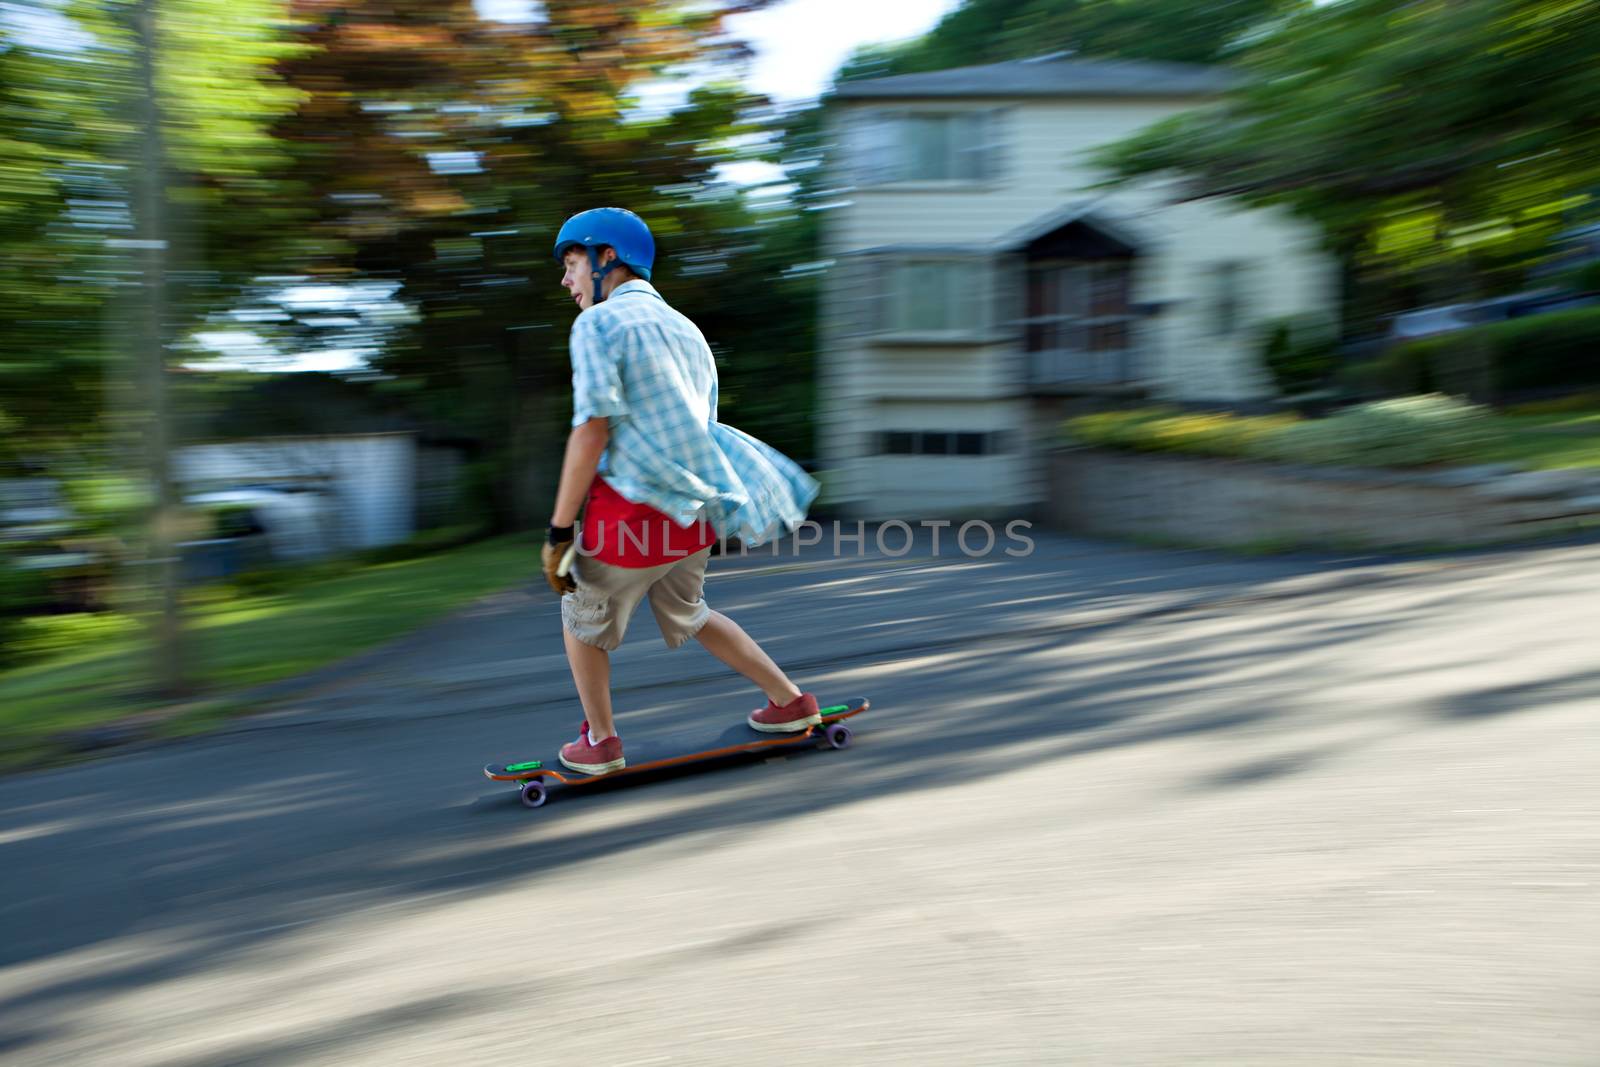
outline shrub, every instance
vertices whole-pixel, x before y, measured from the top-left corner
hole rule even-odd
[[[109,612],[39,615],[23,618],[17,632],[16,658],[13,662],[28,661],[76,652],[138,632],[139,624],[133,616]]]
[[[406,540],[395,544],[363,550],[356,555],[360,563],[375,564],[401,561],[465,546],[488,536],[490,532],[482,524],[467,523],[435,528],[418,532]]]
[[[36,610],[44,598],[46,583],[37,573],[23,570],[5,553],[0,553],[0,669],[14,665],[25,658],[23,635],[27,617],[31,611]]]
[[[1600,308],[1584,308],[1513,320],[1484,328],[1494,349],[1495,385],[1499,393],[1535,388],[1600,385]]]
[[[1448,397],[1429,395],[1360,405],[1324,419],[1304,420],[1290,414],[1246,417],[1226,414],[1187,414],[1168,409],[1154,408],[1086,415],[1069,420],[1066,429],[1068,439],[1083,444],[1142,451],[1161,451],[1315,464],[1363,466],[1417,466],[1469,458],[1490,440],[1493,430],[1486,410]]]
[[[1154,439],[1148,428],[1154,421],[1173,416],[1172,409],[1149,408],[1126,411],[1103,412],[1079,416],[1068,420],[1065,427],[1066,435],[1069,440],[1084,444],[1138,450],[1156,450]]]
[[[306,586],[346,576],[366,566],[401,562],[469,545],[487,537],[490,533],[480,524],[462,524],[420,531],[405,541],[390,545],[361,550],[345,555],[306,561],[281,561],[231,574],[221,584],[230,594],[242,597],[263,597],[283,595]]]
[[[1386,390],[1398,394],[1436,390],[1470,394],[1482,399],[1522,390],[1600,385],[1600,308],[1582,308],[1510,320],[1396,345],[1377,362],[1376,376]]]
[[[1572,274],[1571,281],[1572,287],[1583,292],[1600,292],[1600,259],[1583,265],[1575,269]]]
[[[1427,338],[1395,345],[1377,359],[1351,368],[1350,374],[1377,392],[1397,396],[1406,396],[1436,392],[1438,387],[1432,368],[1444,349],[1443,338]]]
[[[1192,414],[1175,416],[1159,421],[1154,428],[1164,450],[1201,453],[1229,457],[1245,457],[1257,454],[1265,441],[1282,430],[1300,421],[1296,415],[1241,417],[1224,414]]]
[[[1222,413],[1186,413],[1166,408],[1147,408],[1128,411],[1089,414],[1069,420],[1066,430],[1069,439],[1083,444],[1143,451],[1170,451],[1232,457],[1256,455],[1262,439],[1297,421],[1294,415],[1240,417]]]
[[[217,585],[229,597],[254,598],[280,596],[309,584],[341,576],[353,568],[353,562],[346,560],[321,560],[296,563],[276,562],[239,571],[228,576]]]
[[[139,481],[121,476],[103,475],[66,477],[62,483],[62,490],[85,528],[92,533],[116,536],[142,527],[151,502],[148,492]]]
[[[1546,415],[1579,414],[1600,411],[1600,392],[1586,391],[1538,401],[1531,401],[1511,406],[1505,409],[1508,415]]]
[[[1364,404],[1323,419],[1303,421],[1283,429],[1262,442],[1263,457],[1311,464],[1410,467],[1468,459],[1488,444],[1493,432],[1486,409],[1444,396],[1428,395]]]
[[[1262,362],[1271,374],[1280,393],[1292,395],[1317,389],[1328,381],[1338,362],[1338,334],[1332,323],[1318,316],[1301,315],[1278,319],[1266,324],[1262,349]]]

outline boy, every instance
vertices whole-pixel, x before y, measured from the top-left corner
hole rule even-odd
[[[747,720],[759,732],[793,732],[820,722],[816,698],[800,691],[751,638],[729,618],[706,607],[702,594],[706,564],[717,537],[737,534],[754,545],[801,522],[818,485],[789,459],[748,435],[717,422],[717,373],[711,351],[699,329],[665,302],[649,282],[656,248],[644,220],[621,208],[600,208],[574,214],[558,232],[553,254],[564,268],[563,283],[580,309],[570,335],[574,393],[573,426],[565,450],[557,498],[542,556],[545,577],[562,598],[564,643],[585,717],[578,739],[561,748],[561,763],[580,773],[601,774],[626,766],[611,706],[609,651],[620,645],[632,612],[646,596],[669,648],[694,639],[765,692],[767,703]],[[560,561],[572,544],[580,507],[585,518],[572,575],[558,575]]]

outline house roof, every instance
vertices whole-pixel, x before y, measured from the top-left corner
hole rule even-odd
[[[845,100],[984,97],[1155,97],[1216,95],[1237,84],[1238,75],[1226,68],[1176,63],[1062,57],[1019,60],[1000,63],[845,82],[836,88],[834,98]]]
[[[952,257],[984,256],[999,252],[1020,253],[1074,225],[1085,227],[1112,243],[1130,252],[1137,252],[1151,245],[1149,234],[1101,208],[1099,199],[1081,201],[1032,220],[1024,225],[1003,233],[993,240],[960,244],[915,243],[888,244],[848,250],[839,254],[844,257],[874,255]]]
[[[1148,242],[1144,235],[1129,227],[1125,222],[1108,217],[1104,212],[1096,210],[1097,201],[1084,201],[1042,217],[1001,236],[996,243],[1003,248],[1020,251],[1074,223],[1084,225],[1132,251],[1144,247]]]

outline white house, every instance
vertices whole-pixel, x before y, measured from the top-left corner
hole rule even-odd
[[[1265,319],[1337,308],[1337,264],[1315,246],[1315,231],[1287,214],[1215,201],[1178,204],[1160,181],[1109,192],[1093,187],[1105,177],[1090,166],[1092,150],[1218,95],[1234,76],[1220,69],[1173,64],[1045,58],[846,83],[830,103],[831,172],[841,200],[825,213],[824,249],[832,264],[823,302],[818,455],[830,475],[830,497],[851,513],[870,518],[928,518],[1026,509],[1042,495],[1040,448],[1069,404],[1097,395],[1196,400],[1242,400],[1270,395],[1271,385],[1259,363],[1259,324]]]

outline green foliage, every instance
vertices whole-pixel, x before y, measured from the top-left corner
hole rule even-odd
[[[51,597],[51,580],[44,572],[25,568],[8,552],[0,552],[0,670],[12,667],[41,655],[41,644],[38,638],[40,616],[34,613],[48,608]]]
[[[1487,461],[1509,463],[1529,469],[1600,468],[1600,393],[1592,393],[1585,397],[1569,398],[1575,404],[1572,410],[1555,411],[1556,404],[1534,405],[1535,411],[1529,414],[1510,414],[1497,419],[1502,431],[1501,439],[1483,456]],[[1576,408],[1575,403],[1587,398],[1588,407]]]
[[[10,657],[3,665],[10,666],[76,653],[104,642],[121,641],[134,637],[140,630],[137,621],[128,615],[107,612],[25,616],[14,620],[13,641],[7,644]]]
[[[1488,410],[1443,395],[1425,395],[1360,405],[1322,419],[1299,421],[1261,441],[1262,458],[1321,465],[1389,467],[1414,467],[1470,459],[1490,441],[1492,433]]]
[[[221,22],[202,0],[162,0],[154,56],[166,155],[174,343],[195,326],[240,330],[232,310],[250,311],[249,329],[283,354],[323,348],[381,348],[382,379],[373,389],[412,424],[471,446],[491,472],[489,501],[500,524],[531,522],[555,481],[570,374],[564,345],[573,310],[548,254],[548,240],[567,213],[599,203],[622,203],[644,214],[658,233],[662,292],[703,327],[724,366],[729,419],[803,457],[809,450],[815,277],[788,268],[815,255],[815,217],[775,198],[763,209],[715,175],[717,164],[772,154],[772,127],[749,117],[762,102],[725,83],[706,84],[670,113],[639,107],[638,86],[691,69],[714,78],[740,56],[737,44],[719,30],[733,0],[685,6],[670,0],[617,0],[601,10],[555,4],[537,21],[486,24],[469,0],[361,0],[336,6],[241,0]],[[129,236],[138,40],[129,27],[138,2],[78,0],[62,9],[79,41],[0,47],[0,354],[0,391],[20,430],[69,451],[141,414],[128,397],[119,324],[140,297],[124,276],[134,267],[115,240]],[[396,283],[405,321],[336,328],[333,315],[270,304],[270,294],[295,280]],[[226,391],[183,388],[180,400],[214,415]],[[236,434],[239,420],[189,418],[185,427]],[[244,285],[265,268],[276,280]]]
[[[1444,351],[1443,338],[1424,338],[1394,345],[1377,358],[1347,369],[1342,378],[1347,388],[1360,395],[1380,394],[1390,396],[1401,396],[1435,392],[1439,388],[1433,369],[1440,353]]]
[[[1395,3],[1390,0],[1343,0],[1300,10],[1254,40],[1236,60],[1245,82],[1220,103],[1167,120],[1107,149],[1100,158],[1119,182],[1158,174],[1177,175],[1187,197],[1236,196],[1251,204],[1284,206],[1322,226],[1329,244],[1359,270],[1367,290],[1384,289],[1398,301],[1431,302],[1476,297],[1486,278],[1513,284],[1518,273],[1552,253],[1554,239],[1600,187],[1600,140],[1592,136],[1600,115],[1600,9],[1570,0],[1534,0]]]
[[[1361,405],[1322,419],[1301,419],[1292,415],[1248,416],[1215,413],[1187,414],[1160,408],[1091,414],[1068,420],[1067,439],[1083,444],[1142,451],[1171,452],[1325,465],[1411,467],[1469,459],[1489,444],[1493,433],[1487,410],[1436,394]]]
[[[1196,63],[1214,63],[1231,49],[1240,38],[1267,20],[1307,6],[1306,0],[1038,0],[966,0],[922,37],[906,43],[868,46],[857,51],[838,74],[839,81],[918,72],[1033,57],[1068,50],[1085,56]]]
[[[1587,391],[1544,400],[1527,402],[1507,407],[1506,414],[1514,416],[1536,416],[1578,414],[1589,414],[1600,410],[1600,392]]]
[[[227,596],[241,598],[260,598],[284,596],[315,585],[356,573],[366,567],[404,562],[463,548],[484,540],[490,532],[483,523],[467,523],[424,530],[402,542],[312,562],[282,562],[245,570],[231,576],[221,584]]]
[[[71,452],[114,428],[103,416],[121,416],[122,363],[135,332],[116,320],[131,317],[137,250],[129,246],[139,150],[153,132],[135,127],[136,102],[144,95],[138,76],[138,42],[130,27],[143,5],[117,0],[83,0],[61,5],[42,0],[20,0],[19,15],[38,14],[38,28],[0,46],[0,392],[33,450]],[[192,324],[232,294],[249,270],[280,267],[297,222],[309,225],[312,215],[281,173],[289,155],[270,132],[271,124],[301,100],[275,73],[276,65],[304,50],[289,35],[287,0],[239,0],[223,19],[203,0],[162,0],[155,35],[156,94],[169,170],[159,179],[166,190],[169,318],[175,326]]]
[[[284,77],[310,97],[278,130],[296,156],[294,173],[322,204],[322,228],[345,246],[320,269],[392,280],[415,319],[389,338],[379,359],[382,392],[416,422],[474,448],[478,479],[496,526],[531,526],[545,518],[566,432],[571,379],[565,344],[575,311],[550,257],[549,241],[566,215],[601,204],[623,204],[647,218],[658,238],[656,285],[707,334],[724,372],[725,418],[787,450],[809,443],[809,366],[815,318],[814,280],[790,271],[798,255],[814,261],[814,219],[779,201],[764,210],[715,175],[718,164],[770,155],[773,128],[751,118],[761,101],[724,82],[702,85],[675,111],[635,108],[638,85],[691,68],[701,75],[729,72],[738,48],[718,30],[732,0],[686,6],[667,0],[618,0],[604,8],[552,4],[539,21],[499,24],[488,35],[469,0],[366,1],[312,11],[304,36],[320,50],[283,66]],[[457,171],[438,171],[429,161],[444,152],[469,161]]]
[[[42,591],[35,576],[17,567],[14,561],[5,553],[0,553],[0,669],[21,660],[25,655],[21,638],[27,612],[37,601]]]
[[[1573,271],[1571,281],[1574,288],[1583,292],[1600,292],[1600,259],[1584,265]]]
[[[1367,382],[1395,395],[1439,388],[1464,392],[1462,385],[1479,377],[1480,366],[1489,399],[1530,390],[1600,385],[1600,308],[1583,308],[1511,320],[1398,344],[1362,371]]]
[[[1271,374],[1280,393],[1290,395],[1307,392],[1325,384],[1338,363],[1338,340],[1336,326],[1319,316],[1293,316],[1267,323],[1263,330],[1262,361]]]
[[[658,286],[705,330],[723,370],[723,417],[803,459],[810,454],[816,272],[818,219],[796,198],[752,196],[718,177],[719,164],[775,156],[779,118],[730,80],[744,54],[722,21],[745,1],[611,0],[605,5],[547,4],[529,21],[487,22],[469,0],[358,0],[337,4],[242,0],[222,10],[202,0],[17,0],[14,20],[67,28],[0,41],[0,389],[9,419],[4,448],[55,465],[96,529],[126,525],[149,509],[149,496],[106,476],[113,460],[132,465],[156,416],[155,388],[134,400],[135,365],[158,380],[167,351],[196,359],[197,331],[252,336],[287,363],[299,352],[346,349],[373,354],[367,388],[338,389],[323,381],[270,389],[228,374],[169,373],[176,441],[271,432],[349,433],[368,420],[399,423],[471,455],[469,519],[503,528],[542,522],[557,478],[571,386],[565,339],[575,312],[549,254],[549,240],[567,214],[603,203],[623,204],[646,216],[659,238]],[[381,312],[297,306],[283,292],[349,288],[392,291]],[[704,83],[670,111],[651,103],[658,82],[686,75]],[[238,582],[281,598],[311,576],[273,571]],[[160,211],[148,211],[136,193],[145,186],[166,191]],[[142,165],[140,147],[161,148],[161,171]],[[144,92],[144,59],[153,67],[154,93]],[[148,12],[156,18],[153,35],[137,32]],[[440,547],[422,540],[403,553]]]
[[[467,523],[440,527],[419,532],[401,543],[362,551],[356,558],[363,564],[375,564],[401,561],[442,552],[472,544],[485,538],[489,532],[482,523]]]
[[[1263,441],[1299,420],[1293,415],[1242,417],[1224,413],[1187,413],[1160,407],[1089,414],[1070,419],[1066,427],[1068,439],[1083,444],[1140,451],[1175,452],[1241,458],[1260,454]]]
[[[136,518],[148,509],[151,500],[141,484],[124,476],[95,472],[68,478],[63,482],[63,488],[73,510],[88,531],[99,534],[115,534],[130,529]]]
[[[1580,309],[1508,321],[1483,328],[1495,356],[1496,388],[1503,394],[1525,389],[1600,384],[1600,309]]]

